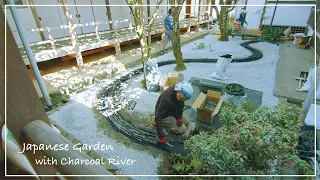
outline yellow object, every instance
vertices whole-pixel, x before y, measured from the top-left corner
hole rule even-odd
[[[217,37],[219,41],[221,37],[221,36],[222,35],[218,35]]]

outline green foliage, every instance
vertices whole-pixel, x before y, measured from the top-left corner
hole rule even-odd
[[[248,103],[243,103],[240,109],[226,104],[221,110],[220,117],[223,126],[211,134],[207,132],[201,132],[185,142],[185,148],[191,153],[186,157],[182,157],[174,155],[172,159],[173,164],[172,169],[173,173],[178,174],[209,174],[213,175],[222,174],[237,174],[248,175],[271,174],[278,174],[281,167],[290,168],[292,165],[299,169],[302,174],[311,174],[313,173],[309,164],[299,158],[295,152],[295,148],[298,140],[298,132],[301,124],[299,117],[300,110],[297,106],[286,104],[281,104],[272,108],[268,107],[260,107],[256,109]],[[277,167],[273,162],[277,158]],[[200,161],[200,164],[196,163]]]
[[[57,107],[62,105],[68,102],[70,97],[68,96],[70,95],[59,93],[61,92],[52,92],[54,93],[50,93],[49,96],[50,99],[52,104],[52,107]],[[46,103],[44,98],[42,96],[40,99],[44,107],[46,107]]]
[[[279,28],[270,27],[264,30],[263,31],[261,35],[261,40],[264,41],[271,42],[276,43],[274,42],[280,41],[281,36],[283,36],[284,31]]]

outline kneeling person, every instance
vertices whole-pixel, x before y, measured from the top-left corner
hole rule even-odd
[[[158,99],[155,109],[155,120],[157,133],[159,137],[162,144],[166,144],[166,140],[165,136],[169,133],[176,134],[184,134],[186,131],[190,121],[183,113],[184,105],[184,101],[191,98],[193,93],[193,89],[190,83],[184,82],[186,83],[174,85],[169,87],[163,92]]]

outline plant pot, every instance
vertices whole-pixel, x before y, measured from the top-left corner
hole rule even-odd
[[[244,87],[242,85],[235,83],[229,83],[231,84],[227,84],[225,88],[225,92],[229,94],[229,95],[238,96],[244,96],[245,94]]]
[[[225,97],[225,102],[232,105],[236,107],[241,107],[242,103],[246,102],[246,98],[244,88],[242,85],[234,83],[230,83],[232,84],[227,84],[225,88],[225,92],[224,99]]]

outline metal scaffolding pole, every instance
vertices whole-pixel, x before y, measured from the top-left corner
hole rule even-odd
[[[20,19],[14,3],[13,0],[8,0],[9,7],[11,11],[13,18],[17,27],[18,32],[20,36],[22,42],[26,51],[27,55],[31,65],[37,81],[39,85],[41,91],[47,105],[47,106],[51,107],[52,105],[51,101],[48,94],[45,86],[43,81],[39,70],[34,56],[32,52],[31,48],[26,37],[24,33],[23,27],[22,27]]]

